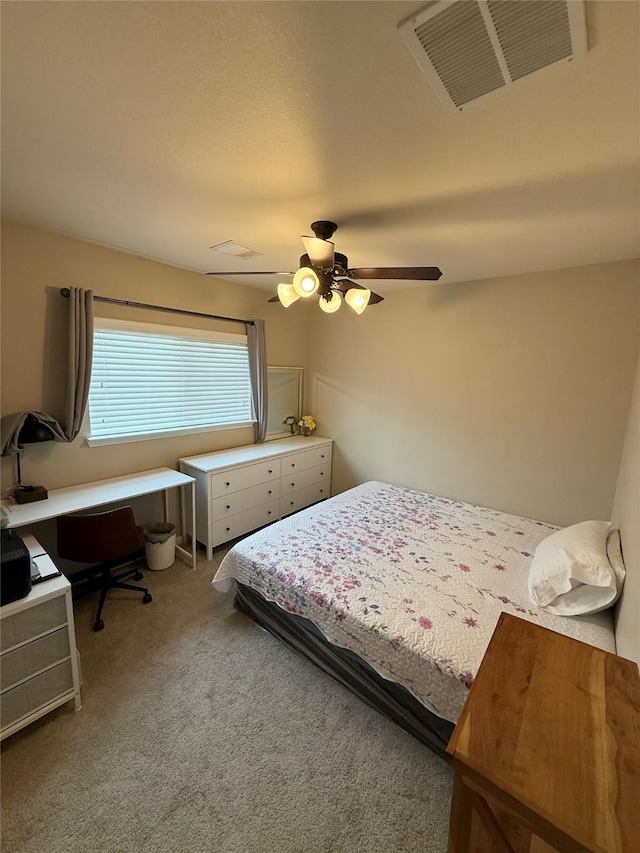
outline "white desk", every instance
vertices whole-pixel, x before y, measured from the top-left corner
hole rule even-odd
[[[1,508],[7,520],[5,527],[14,528],[20,527],[54,518],[58,516],[153,493],[164,491],[164,505],[165,521],[168,517],[168,490],[172,488],[191,486],[191,505],[195,505],[195,478],[170,468],[158,468],[142,472],[51,490],[47,499],[22,505],[13,502],[1,501]],[[191,535],[191,552],[179,545],[175,549],[191,563],[192,569],[196,568],[196,543],[195,516],[193,516]],[[185,522],[184,501],[181,501],[182,530],[185,535]]]

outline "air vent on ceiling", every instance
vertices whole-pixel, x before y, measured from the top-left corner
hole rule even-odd
[[[244,259],[254,258],[262,255],[263,253],[238,243],[230,240],[216,245],[210,246],[211,249],[221,252],[221,253]]]
[[[479,99],[558,62],[566,62],[587,51],[587,36],[584,0],[453,0],[441,0],[399,25],[400,32],[416,60],[446,106],[459,111]]]

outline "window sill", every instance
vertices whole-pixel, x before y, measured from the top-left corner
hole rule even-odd
[[[187,435],[224,430],[230,430],[251,427],[255,421],[246,421],[246,422],[218,425],[212,425],[188,428],[183,428],[158,432],[104,437],[87,437],[86,442],[89,447],[95,447],[150,440],[157,439],[170,438]]]

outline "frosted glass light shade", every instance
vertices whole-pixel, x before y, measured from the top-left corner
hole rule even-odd
[[[358,314],[362,314],[369,302],[371,295],[371,291],[367,289],[362,289],[350,288],[345,295],[345,299],[348,305]]]
[[[321,309],[326,313],[334,313],[339,310],[342,302],[342,299],[340,295],[337,291],[332,291],[332,297],[330,301],[328,301],[323,297],[320,298],[319,304]]]
[[[279,283],[277,289],[277,295],[282,305],[286,308],[298,300],[300,297],[295,290],[293,284],[289,283]]]
[[[301,267],[295,274],[293,280],[293,287],[298,296],[305,298],[311,296],[318,290],[319,284],[319,280],[314,270],[308,267]]]

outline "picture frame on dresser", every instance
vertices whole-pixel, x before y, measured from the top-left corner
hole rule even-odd
[[[216,546],[254,531],[265,525],[331,496],[331,475],[332,439],[316,436],[293,436],[266,443],[246,446],[180,459],[179,464],[180,471],[195,478],[195,516],[196,540],[205,546],[207,560],[211,560]],[[192,509],[189,504],[185,509],[189,527]]]

